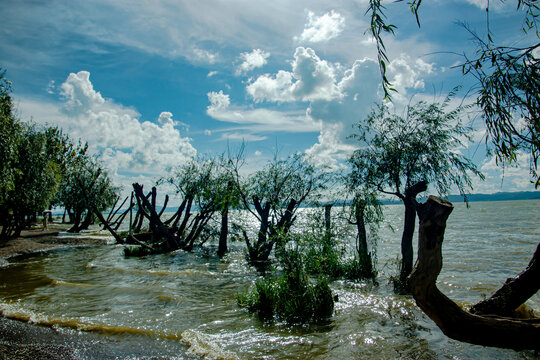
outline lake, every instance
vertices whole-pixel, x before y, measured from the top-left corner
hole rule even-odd
[[[4,316],[52,326],[67,336],[84,337],[93,332],[92,341],[105,337],[110,341],[128,344],[109,358],[132,359],[154,357],[166,359],[201,358],[278,359],[367,359],[376,358],[439,359],[534,358],[533,352],[523,352],[470,345],[449,339],[416,306],[413,297],[394,295],[388,279],[397,273],[403,213],[402,205],[384,206],[385,220],[380,229],[377,250],[378,285],[363,281],[335,281],[331,283],[332,291],[338,296],[333,317],[324,323],[306,326],[290,326],[284,323],[265,323],[236,305],[236,294],[252,284],[260,275],[246,264],[243,242],[229,243],[231,251],[224,260],[218,259],[214,244],[187,254],[181,251],[139,259],[123,257],[123,246],[95,246],[62,249],[11,260],[8,265],[0,269],[0,310]],[[526,267],[540,239],[540,200],[470,203],[470,209],[458,202],[448,221],[443,250],[444,265],[438,282],[439,288],[453,300],[464,306],[469,306],[488,296],[501,286],[507,278],[515,276]],[[540,295],[536,294],[527,304],[540,314]],[[81,352],[81,357],[92,358],[92,346]]]

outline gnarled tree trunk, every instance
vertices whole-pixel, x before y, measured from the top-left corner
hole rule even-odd
[[[409,278],[409,285],[417,304],[437,325],[447,336],[456,340],[474,344],[519,350],[528,349],[540,350],[540,319],[521,320],[492,316],[486,316],[476,315],[466,311],[439,291],[436,285],[436,281],[442,267],[442,245],[446,222],[454,207],[450,202],[431,196],[426,203],[417,207],[420,220],[418,258],[415,266]]]

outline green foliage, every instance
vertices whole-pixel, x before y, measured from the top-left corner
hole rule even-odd
[[[266,262],[275,244],[283,248],[288,240],[288,233],[296,218],[296,214],[301,205],[308,203],[313,203],[326,188],[329,181],[329,174],[318,170],[312,165],[299,153],[283,159],[278,159],[277,156],[262,169],[254,173],[245,180],[240,178],[238,166],[235,169],[236,183],[245,209],[249,211],[259,222],[259,229],[256,240],[249,239],[245,231],[244,236],[251,262]]]
[[[2,221],[2,237],[6,238],[18,235],[26,223],[26,218],[47,208],[51,205],[76,201],[83,197],[98,198],[92,206],[96,206],[102,211],[110,204],[109,197],[114,189],[106,177],[102,177],[100,185],[92,190],[87,188],[80,190],[77,196],[71,191],[66,191],[66,186],[70,189],[78,185],[72,182],[74,168],[86,166],[95,164],[90,158],[85,155],[86,147],[75,147],[70,138],[57,128],[53,127],[41,128],[33,124],[20,122],[14,115],[12,101],[10,96],[11,86],[9,81],[5,79],[4,72],[0,70],[0,221]],[[60,189],[60,197],[55,197]]]
[[[537,170],[540,153],[540,139],[538,135],[540,128],[540,62],[535,52],[540,46],[540,42],[526,47],[518,47],[496,46],[490,34],[487,41],[484,40],[465,25],[463,25],[475,38],[477,45],[477,50],[474,57],[470,58],[466,57],[466,61],[462,66],[463,74],[472,74],[478,80],[480,88],[478,92],[477,105],[481,108],[488,134],[495,149],[498,163],[511,164],[516,162],[519,151],[529,152],[531,158],[530,167],[532,177],[535,178],[536,187],[540,186],[540,175]],[[535,21],[527,26],[535,26],[538,13],[538,5],[529,8]],[[538,32],[536,38],[538,42]]]
[[[18,144],[21,140],[22,136],[22,128],[20,123],[13,115],[13,105],[11,97],[11,82],[5,78],[5,71],[0,69],[0,204],[4,204],[8,197],[8,195],[14,188],[14,182],[17,171],[15,165],[18,153]]]
[[[79,150],[79,154],[67,164],[62,186],[57,197],[58,204],[76,212],[91,211],[95,209],[98,211],[103,211],[109,208],[115,201],[119,188],[113,185],[111,180],[98,159],[87,155],[85,146]]]
[[[521,29],[524,34],[532,33],[534,35],[522,37],[527,46],[519,47],[500,45],[508,42],[503,39],[496,42],[489,23],[489,11],[490,1],[486,2],[486,24],[487,32],[484,38],[473,31],[463,22],[462,26],[471,33],[476,44],[476,53],[472,56],[464,55],[465,60],[461,67],[463,75],[472,75],[477,81],[478,95],[476,103],[482,110],[482,115],[486,124],[488,138],[494,146],[498,163],[507,164],[515,163],[519,152],[524,151],[530,155],[530,171],[536,187],[540,186],[540,175],[538,171],[538,160],[540,156],[540,138],[538,134],[540,127],[539,97],[540,91],[540,68],[536,52],[540,46],[540,33],[538,29],[538,20],[540,7],[536,0],[518,0],[516,10],[524,15]],[[389,61],[381,34],[385,33],[394,35],[397,29],[394,25],[387,23],[383,6],[380,0],[370,0],[366,14],[370,15],[371,21],[369,30],[376,41],[380,70],[385,98],[390,98],[391,85],[386,76],[386,66]],[[419,10],[422,0],[408,1],[410,9],[420,27]]]
[[[352,280],[374,278],[376,274],[374,267],[376,247],[374,241],[371,245],[371,253],[366,252],[364,257],[358,249],[358,243],[354,252],[342,239],[350,239],[350,231],[347,224],[332,225],[327,229],[318,211],[314,211],[309,216],[308,224],[303,229],[301,233],[292,235],[291,247],[276,253],[278,261],[284,266],[293,262],[302,264],[307,273],[313,275],[322,275],[332,279],[344,278]],[[341,216],[346,215],[349,207],[345,207]]]
[[[442,104],[436,103],[429,104],[422,101],[407,107],[406,117],[390,113],[388,107],[384,104],[379,105],[365,120],[357,125],[358,132],[352,136],[360,141],[361,148],[355,151],[349,160],[352,167],[351,182],[353,187],[363,184],[382,192],[404,199],[406,190],[416,183],[422,181],[434,184],[440,194],[447,194],[453,184],[465,196],[466,190],[473,188],[469,172],[483,179],[482,175],[471,161],[453,150],[463,146],[463,139],[468,139],[470,128],[462,126],[460,118],[464,108],[460,107],[449,112],[445,111],[453,94],[451,94]]]
[[[124,248],[124,256],[127,257],[141,257],[146,256],[152,253],[152,252],[149,248],[141,246],[130,246]]]
[[[238,305],[246,308],[251,312],[255,312],[263,319],[267,320],[274,317],[292,324],[301,324],[328,318],[332,315],[334,307],[334,298],[325,278],[321,276],[313,285],[304,271],[302,264],[297,259],[290,259],[288,264],[280,275],[273,274],[264,278],[257,280],[253,289],[237,295]]]
[[[226,212],[230,207],[235,208],[239,206],[240,199],[237,191],[237,187],[233,186],[234,176],[224,156],[212,158],[195,158],[172,170],[168,177],[159,180],[158,184],[166,183],[175,187],[177,193],[183,202],[181,206],[182,210],[174,216],[174,226],[180,222],[179,232],[180,237],[188,243],[186,249],[191,248],[195,240],[206,234],[212,234],[212,230],[208,230],[208,223],[216,212]],[[196,208],[197,212],[189,223],[187,221],[191,216],[192,207]],[[183,221],[179,222],[183,214]]]

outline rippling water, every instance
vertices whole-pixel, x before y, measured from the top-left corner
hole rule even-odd
[[[386,219],[381,229],[377,252],[378,256],[379,286],[364,282],[336,281],[331,284],[332,289],[339,297],[333,317],[326,323],[302,327],[293,327],[278,323],[263,323],[236,305],[236,294],[252,284],[259,275],[245,263],[242,243],[231,243],[231,253],[221,262],[215,255],[216,250],[213,246],[191,253],[178,252],[139,259],[125,259],[122,246],[99,246],[59,250],[24,258],[11,260],[9,265],[0,270],[0,309],[5,316],[58,327],[58,331],[71,332],[83,330],[107,334],[121,341],[135,337],[152,354],[176,358],[195,356],[214,358],[310,358],[319,359],[408,358],[437,359],[532,358],[532,353],[480,347],[450,340],[416,307],[411,297],[394,295],[387,279],[397,273],[396,261],[398,257],[403,207],[399,205],[385,206]],[[465,306],[475,303],[498,288],[507,277],[514,276],[525,268],[540,240],[540,201],[471,203],[470,209],[458,203],[449,220],[443,250],[444,264],[438,286],[450,297]],[[527,304],[540,312],[540,297],[537,293]]]

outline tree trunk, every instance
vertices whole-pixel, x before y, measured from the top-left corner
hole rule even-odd
[[[92,210],[98,219],[111,234],[115,239],[117,244],[124,244],[125,242],[116,232],[109,224],[107,221],[99,211],[95,208]]]
[[[228,229],[228,217],[229,207],[227,203],[223,208],[221,214],[221,227],[218,248],[218,256],[221,257],[228,251],[227,245]]]
[[[367,239],[367,235],[364,218],[365,203],[363,206],[361,203],[357,202],[355,206],[355,223],[357,226],[357,242],[356,246],[359,259],[360,265],[362,269],[362,276],[368,278],[373,278],[375,275],[373,271],[373,266],[372,262],[371,255],[368,251]]]
[[[138,201],[149,214],[150,220],[152,227],[150,230],[155,238],[160,241],[159,248],[153,247],[162,252],[167,252],[179,249],[185,244],[178,239],[161,221],[155,209],[143,192],[143,188],[139,183],[134,183],[133,188]]]
[[[84,220],[79,229],[78,228],[79,232],[82,230],[88,230],[88,229],[92,222],[92,212],[90,211],[88,211]]]
[[[413,241],[416,219],[416,209],[415,204],[412,198],[407,197],[404,199],[405,211],[403,232],[401,242],[401,250],[402,260],[401,265],[400,280],[405,284],[406,279],[412,270],[413,264]]]
[[[431,196],[427,202],[419,207],[420,228],[419,235],[418,258],[414,269],[409,278],[409,285],[417,305],[428,315],[447,336],[456,340],[484,346],[491,346],[518,350],[529,349],[540,349],[540,319],[522,320],[503,318],[492,316],[479,316],[463,310],[454,302],[440,292],[436,285],[436,281],[442,267],[442,245],[446,222],[454,207],[450,202]]]
[[[427,181],[420,181],[409,187],[405,190],[405,194],[403,200],[405,208],[404,222],[404,226],[401,243],[401,251],[402,257],[401,270],[398,284],[396,289],[399,293],[404,294],[409,293],[407,282],[407,278],[412,271],[413,263],[413,241],[416,219],[416,197],[419,193],[427,190]]]
[[[80,229],[80,224],[82,215],[82,211],[76,210],[75,213],[73,222],[73,226],[69,229],[68,228],[67,232],[74,233],[78,233]]]
[[[331,212],[332,204],[327,204],[324,206],[325,214],[325,226],[326,234],[329,235],[331,234]]]
[[[517,308],[537,292],[540,288],[540,243],[539,243],[533,256],[527,267],[524,271],[514,278],[509,278],[504,285],[489,298],[478,303],[470,309],[471,313],[480,314],[490,314],[504,316],[511,316],[516,308]]]

